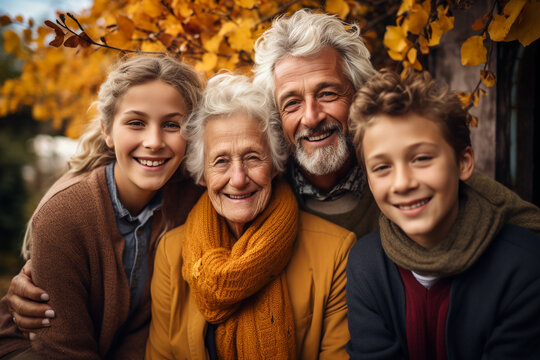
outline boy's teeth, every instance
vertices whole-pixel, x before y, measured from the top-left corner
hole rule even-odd
[[[404,210],[408,210],[416,208],[421,206],[425,204],[430,200],[428,199],[426,199],[419,202],[409,205],[398,205],[399,209]]]
[[[155,167],[161,165],[166,161],[164,160],[155,161],[147,160],[143,160],[141,159],[139,160],[141,164],[147,166],[151,167]]]

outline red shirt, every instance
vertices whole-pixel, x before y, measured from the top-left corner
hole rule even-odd
[[[446,360],[445,328],[450,296],[451,279],[445,278],[441,278],[431,287],[427,289],[415,278],[411,271],[398,267],[405,288],[406,304],[406,330],[409,358],[416,360],[428,360],[433,359],[442,360]]]

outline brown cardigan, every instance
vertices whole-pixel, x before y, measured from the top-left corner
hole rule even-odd
[[[56,312],[57,317],[51,321],[51,326],[37,331],[37,338],[30,345],[15,328],[8,313],[4,301],[0,301],[0,356],[15,350],[31,346],[39,353],[54,359],[98,359],[103,358],[132,359],[143,358],[150,317],[150,305],[149,282],[152,271],[157,239],[164,227],[163,214],[173,221],[170,227],[182,224],[191,208],[201,194],[201,189],[186,180],[171,180],[164,190],[164,208],[154,214],[149,255],[149,275],[146,288],[139,306],[133,315],[128,318],[129,304],[129,288],[122,262],[124,240],[118,232],[107,186],[104,166],[85,174],[74,176],[68,172],[54,184],[41,201],[32,218],[32,252],[33,278],[37,286],[46,289],[51,299],[49,303]]]

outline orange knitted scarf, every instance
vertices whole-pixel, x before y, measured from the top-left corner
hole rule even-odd
[[[272,197],[266,209],[256,217],[238,240],[230,233],[225,219],[215,212],[206,191],[190,213],[185,224],[186,234],[182,252],[183,261],[182,274],[189,285],[201,312],[207,321],[218,325],[216,331],[216,343],[219,359],[291,359],[296,357],[296,349],[293,314],[284,270],[291,257],[298,227],[298,208],[294,195],[286,181],[280,180],[274,184]]]

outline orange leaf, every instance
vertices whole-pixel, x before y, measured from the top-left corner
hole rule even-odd
[[[80,45],[84,48],[85,48],[89,47],[92,44],[90,39],[88,35],[84,32],[82,32],[78,35],[80,36],[79,41]]]
[[[489,88],[490,87],[492,87],[495,83],[496,79],[495,75],[491,72],[489,71],[481,70],[481,80],[484,85]]]
[[[64,45],[65,47],[74,48],[78,46],[79,44],[79,39],[76,35],[72,35],[67,39],[65,40]]]
[[[173,41],[173,36],[169,35],[171,34],[164,33],[160,33],[158,37],[159,40],[167,47],[171,46],[171,45]]]
[[[461,61],[462,65],[467,66],[476,66],[483,63],[487,62],[487,50],[483,44],[484,36],[471,36],[462,44],[461,49]]]
[[[472,26],[471,26],[474,31],[478,31],[483,29],[484,27],[483,17],[476,19]]]
[[[12,23],[12,21],[10,17],[6,15],[2,15],[1,17],[0,15],[0,26],[4,26],[8,25]]]
[[[64,41],[64,37],[65,35],[64,33],[58,25],[48,20],[47,19],[44,23],[55,31],[55,39],[50,42],[49,41],[49,45],[56,47],[60,47]]]
[[[467,120],[468,126],[473,127],[477,127],[478,125],[478,118],[475,116],[473,116],[468,113],[467,116]]]
[[[428,42],[426,38],[422,35],[421,34],[418,38],[419,47],[422,54],[424,54],[424,55],[429,53]]]

